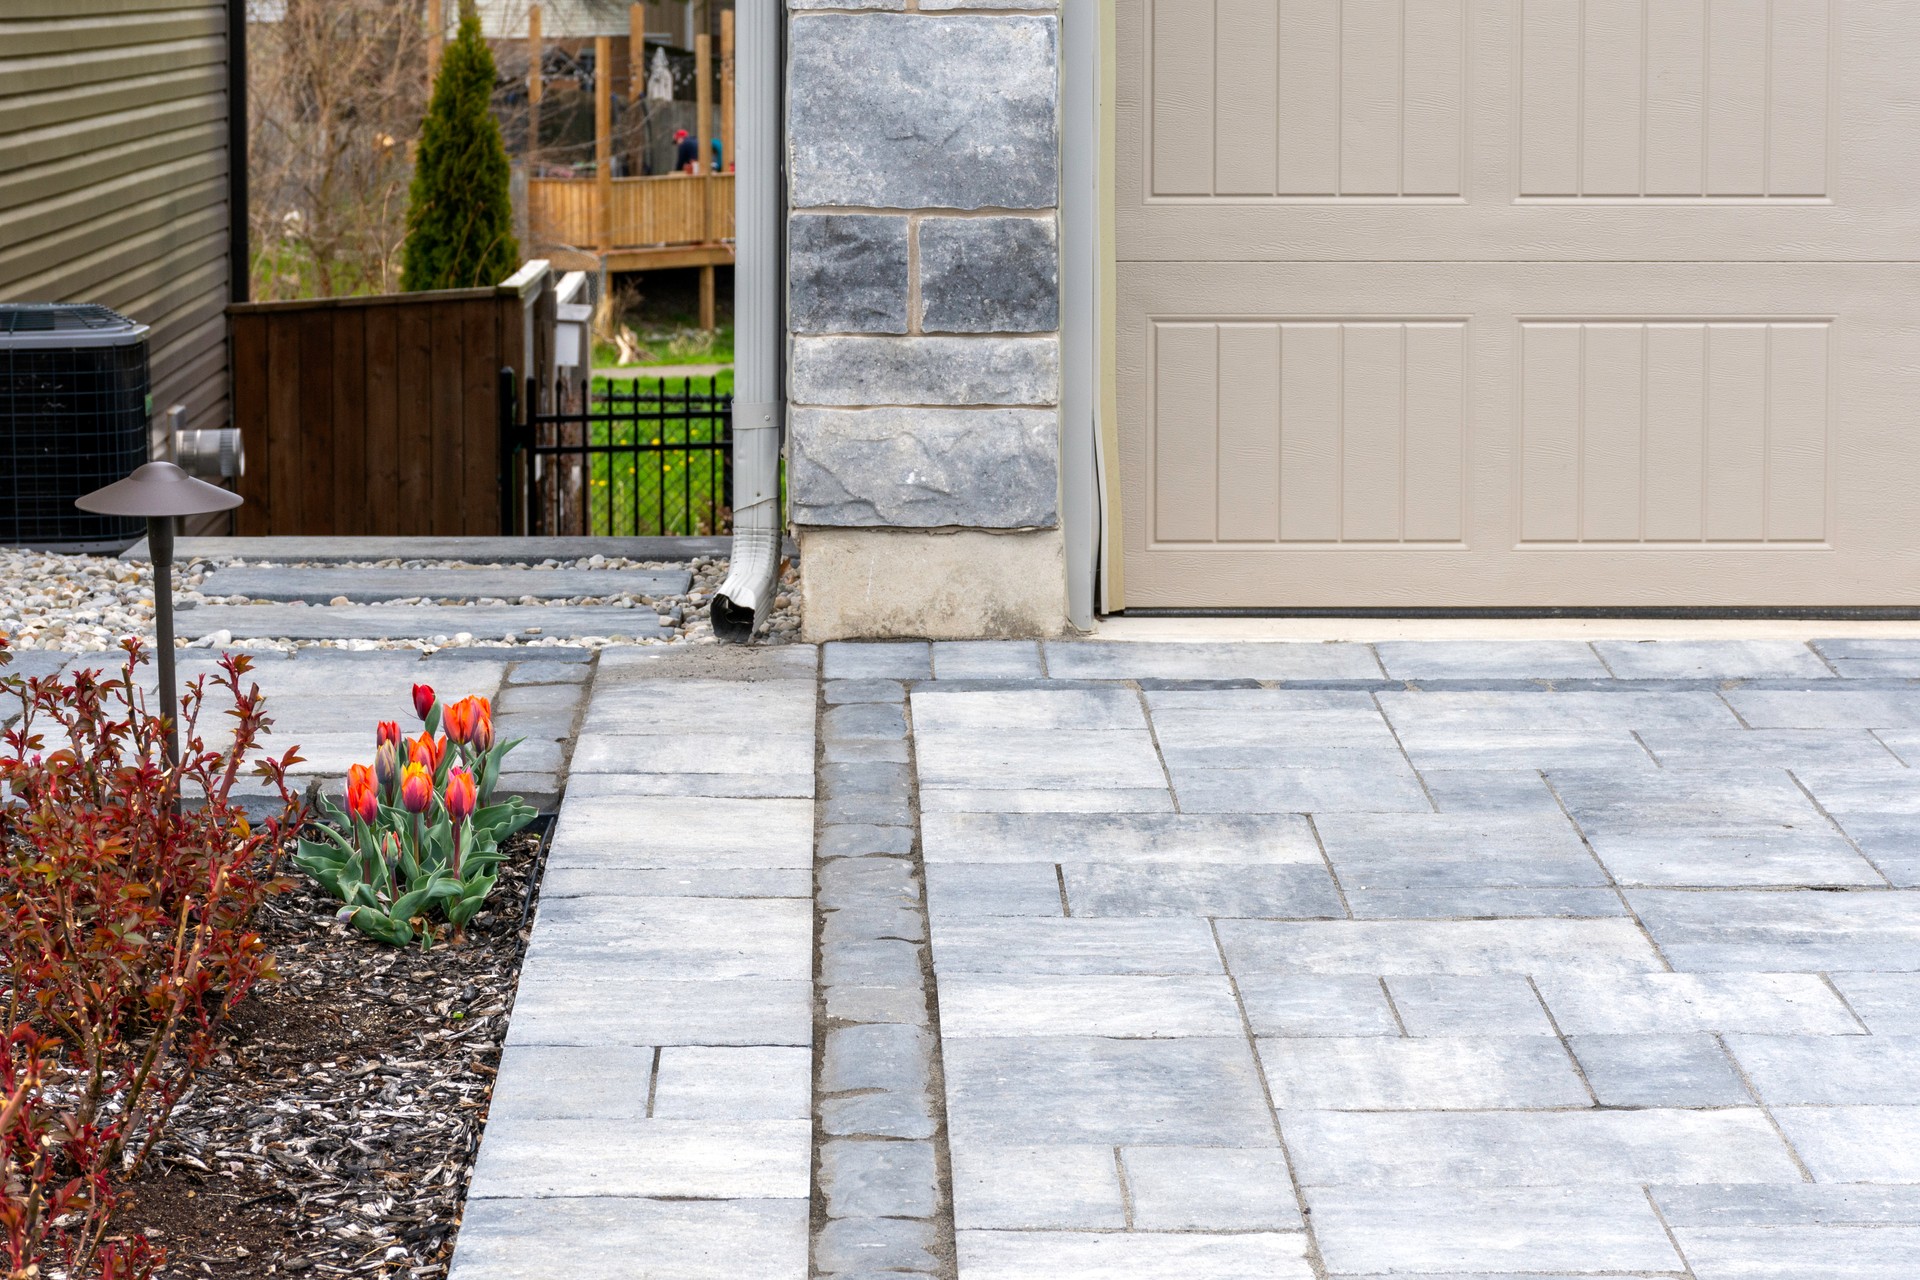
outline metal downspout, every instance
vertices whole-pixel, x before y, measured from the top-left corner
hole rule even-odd
[[[783,529],[778,485],[783,404],[780,381],[782,340],[781,282],[780,17],[784,4],[758,3],[739,7],[736,55],[735,397],[733,404],[733,538],[729,574],[711,601],[710,616],[715,636],[726,643],[749,643],[764,621],[777,593]]]

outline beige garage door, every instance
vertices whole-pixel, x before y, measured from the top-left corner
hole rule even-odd
[[[1920,165],[1914,145],[1920,78],[1920,3],[1915,0],[1119,0],[1116,191],[1124,604],[1200,607],[1920,606]]]

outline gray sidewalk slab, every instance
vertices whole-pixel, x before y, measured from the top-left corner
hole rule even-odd
[[[725,537],[687,538],[572,536],[441,536],[283,536],[247,537],[185,537],[176,540],[176,558],[183,562],[198,558],[233,557],[281,562],[365,562],[386,559],[421,560],[458,560],[476,563],[539,563],[545,560],[578,560],[600,555],[639,560],[666,561],[727,556],[731,540]],[[122,559],[145,560],[149,555],[144,537],[122,554]],[[790,542],[784,554],[797,555]]]
[[[310,606],[287,604],[243,605],[203,605],[177,614],[177,634],[194,640],[223,633],[235,638],[274,637],[298,640],[333,639],[422,639],[466,633],[481,639],[587,636],[645,638],[666,634],[651,609],[604,606],[417,606],[383,605]]]
[[[692,581],[687,570],[615,570],[472,568],[405,569],[235,566],[217,569],[207,576],[199,591],[209,597],[241,595],[257,600],[327,604],[343,596],[350,603],[371,603],[417,597],[463,601],[488,598],[516,601],[528,596],[543,600],[622,595],[669,595],[686,593]]]

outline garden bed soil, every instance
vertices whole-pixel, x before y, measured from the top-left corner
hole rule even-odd
[[[135,1200],[120,1229],[144,1232],[169,1255],[162,1276],[251,1280],[256,1277],[348,1275],[428,1280],[445,1276],[517,986],[539,868],[541,837],[533,829],[512,838],[487,910],[475,918],[460,946],[439,940],[430,950],[382,946],[333,918],[337,904],[304,879],[262,911],[262,934],[278,960],[279,979],[260,986],[236,1011],[223,1057],[197,1080],[134,1189]]]

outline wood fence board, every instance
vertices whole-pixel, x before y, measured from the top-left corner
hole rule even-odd
[[[236,514],[236,532],[244,536],[261,536],[271,528],[269,487],[272,459],[266,425],[268,421],[268,351],[266,339],[266,321],[261,316],[235,316],[232,333],[234,406],[233,423],[242,429],[246,452],[246,467],[236,486],[245,501]]]
[[[402,313],[399,329],[399,428],[397,434],[399,454],[399,488],[390,533],[401,535],[424,535],[432,525],[433,376],[432,335],[429,309],[411,309]]]
[[[367,403],[369,388],[365,364],[366,325],[367,311],[342,309],[332,312],[332,418],[334,434],[332,504],[335,531],[341,534],[370,534],[365,488],[362,482],[367,470]]]
[[[268,405],[266,433],[271,464],[268,507],[274,530],[298,528],[304,523],[300,492],[300,439],[301,427],[299,333],[293,324],[270,325],[266,325]]]
[[[299,318],[301,445],[301,469],[299,477],[303,529],[317,535],[335,534],[333,498],[337,429],[323,438],[311,429],[313,422],[332,422],[333,356],[333,317],[325,311],[302,313]]]
[[[431,510],[434,528],[460,529],[461,484],[464,466],[464,359],[460,349],[463,335],[461,302],[436,304],[430,310],[432,374],[431,393],[432,449],[434,464],[431,473]]]
[[[399,321],[406,313],[396,308],[371,308],[366,311],[365,358],[367,396],[366,409],[366,484],[367,534],[393,534],[400,495],[399,407],[401,402],[398,368]]]

